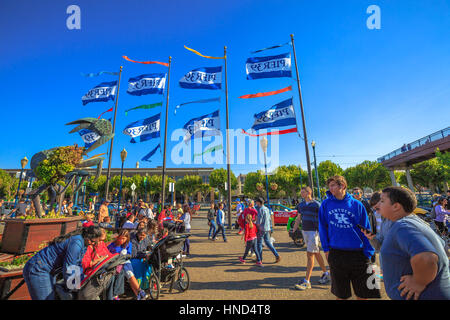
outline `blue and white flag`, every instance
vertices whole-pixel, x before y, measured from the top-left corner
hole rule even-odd
[[[140,137],[140,142],[146,141],[151,139],[160,137],[160,113],[156,115],[142,120],[136,121],[128,125],[123,131],[123,133],[131,137],[131,143],[137,143],[133,138]]]
[[[255,121],[251,129],[256,130],[293,125],[297,126],[296,125],[296,119],[292,97],[279,103],[273,106],[268,110],[259,113],[254,115]]]
[[[155,154],[158,148],[161,150],[160,148],[160,144],[159,143],[156,147],[140,160],[142,161],[146,161],[151,162],[150,158]]]
[[[292,77],[291,66],[291,57],[290,53],[273,56],[259,57],[252,57],[247,59],[246,66],[247,80],[255,79],[267,78],[280,77]]]
[[[85,105],[91,102],[104,102],[115,99],[115,94],[117,85],[117,81],[112,81],[114,82],[104,82],[98,85],[92,89],[90,90],[82,97],[82,101],[83,105]]]
[[[82,130],[78,131],[85,144],[85,148],[87,149],[95,143],[100,137],[97,133],[87,129],[80,129]]]
[[[139,96],[149,94],[162,94],[165,87],[166,79],[166,75],[163,73],[153,73],[151,74],[145,74],[129,79],[128,83],[128,87],[127,94]]]
[[[215,111],[215,112],[192,119],[186,123],[182,128],[186,130],[186,134],[183,140],[187,143],[190,139],[200,137],[213,136],[221,134],[220,129],[220,125],[219,110]]]
[[[217,67],[210,67],[198,68],[188,72],[180,79],[179,83],[180,87],[188,89],[210,89],[214,90],[217,89],[221,89],[222,77],[222,67],[221,66]]]

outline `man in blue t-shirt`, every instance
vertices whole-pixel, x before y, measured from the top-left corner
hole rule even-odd
[[[450,300],[450,285],[449,262],[443,240],[426,224],[422,220],[412,213],[418,204],[415,195],[409,189],[398,187],[390,187],[383,190],[378,207],[381,215],[393,223],[385,237],[380,250],[383,273],[383,278],[386,292],[391,299],[400,300],[413,298],[417,300]],[[369,240],[374,236],[365,233]]]
[[[314,259],[316,258],[323,272],[322,277],[317,281],[321,284],[327,284],[330,280],[330,276],[326,269],[324,261],[319,248],[318,219],[318,213],[320,205],[318,201],[312,199],[312,190],[309,186],[301,188],[301,195],[304,201],[298,204],[296,208],[298,214],[293,229],[293,233],[297,230],[301,220],[303,238],[307,247],[307,269],[305,278],[294,286],[298,290],[305,290],[311,288],[310,278],[314,267]]]

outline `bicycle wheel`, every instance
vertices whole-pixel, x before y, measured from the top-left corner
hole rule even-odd
[[[158,279],[154,273],[153,272],[149,278],[149,288],[146,290],[148,295],[149,295],[152,300],[156,300],[159,298],[160,290],[160,284]]]
[[[188,290],[188,289],[190,285],[190,279],[189,274],[186,268],[184,267],[183,267],[179,269],[177,283],[180,290],[180,291],[184,292],[184,291]]]

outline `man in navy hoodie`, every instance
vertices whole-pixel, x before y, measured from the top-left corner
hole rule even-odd
[[[359,224],[370,231],[370,225],[367,212],[363,204],[352,197],[347,191],[347,183],[344,177],[340,176],[333,176],[327,180],[327,185],[329,189],[327,192],[327,198],[322,203],[319,210],[319,234],[323,250],[327,258],[330,267],[331,279],[331,292],[339,299],[347,299],[351,297],[351,284],[358,299],[381,298],[379,285],[372,283],[373,271],[370,260],[375,251],[368,240],[357,226]]]

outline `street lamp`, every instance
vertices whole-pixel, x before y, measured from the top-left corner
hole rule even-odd
[[[122,161],[121,170],[120,183],[119,192],[118,207],[116,217],[116,227],[118,227],[118,225],[119,219],[117,218],[120,211],[121,202],[122,188],[122,184],[123,172],[124,162],[127,156],[127,152],[124,147],[123,149],[120,153],[120,156]]]
[[[267,171],[266,154],[268,145],[268,141],[267,138],[264,137],[260,139],[260,145],[263,151],[264,155],[265,172],[266,178],[266,183],[267,201],[268,207],[270,206],[269,197],[269,191],[268,178]]]
[[[22,160],[21,158],[21,170],[20,174],[19,183],[16,196],[14,208],[16,208],[19,195],[20,188],[21,184],[22,177],[24,169],[28,162],[28,160],[25,156]]]
[[[315,150],[315,144],[316,146],[314,139],[311,143],[313,149],[314,161],[314,162],[316,177],[317,188],[319,199],[321,202],[321,197],[319,181],[318,171],[317,166]]]

